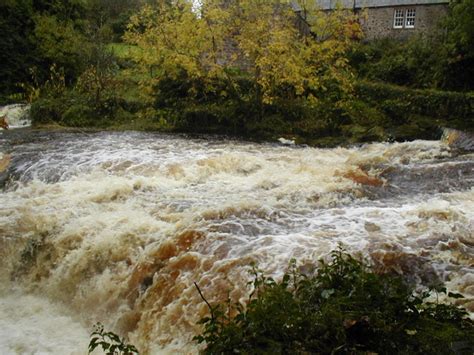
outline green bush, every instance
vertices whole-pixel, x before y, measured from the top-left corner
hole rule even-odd
[[[89,106],[81,103],[77,103],[70,106],[62,113],[61,122],[68,126],[73,127],[87,127],[98,125],[94,119],[97,113]]]
[[[29,80],[28,68],[34,65],[37,60],[35,56],[36,45],[33,40],[32,35],[34,28],[32,1],[18,0],[16,1],[1,1],[0,4],[0,75],[0,104],[4,104],[9,103],[8,96],[17,93],[21,91],[17,84]]]
[[[389,38],[375,40],[365,43],[355,44],[352,51],[349,55],[350,62],[356,70],[359,76],[368,80],[372,80],[417,88],[440,88],[445,86],[446,77],[446,65],[445,61],[446,51],[439,39],[435,36],[415,36],[405,41]]]
[[[121,338],[116,334],[112,332],[108,332],[104,330],[104,326],[100,323],[98,323],[94,326],[94,330],[91,335],[91,339],[88,347],[90,355],[96,348],[101,348],[104,353],[108,355],[129,355],[138,354],[138,350],[133,345],[125,343],[125,339]]]
[[[59,98],[44,97],[37,100],[31,104],[30,115],[34,125],[45,124],[62,121],[62,114],[67,108],[67,103]]]
[[[464,130],[474,130],[474,94],[444,91],[411,89],[403,87],[387,84],[363,81],[359,81],[356,85],[356,93],[359,99],[365,102],[369,105],[379,110],[391,120],[390,126],[394,127],[405,125],[412,125],[419,128],[415,133],[417,138],[425,138],[419,132],[430,130],[435,131],[441,126],[447,126]]]
[[[172,124],[175,130],[190,132],[235,134],[260,139],[273,140],[282,136],[294,137],[300,143],[306,143],[314,145],[330,145],[389,140],[438,139],[440,135],[440,127],[446,126],[464,130],[472,130],[474,126],[474,94],[451,92],[423,89],[414,89],[375,82],[360,81],[355,84],[355,97],[349,98],[336,104],[330,98],[322,100],[316,104],[310,104],[306,99],[278,98],[273,103],[260,106],[252,98],[257,94],[251,84],[243,76],[232,89],[225,80],[215,80],[211,83],[196,79],[189,79],[184,76],[176,79],[162,80],[156,89],[155,108],[160,111],[169,110],[174,113],[175,120]]]
[[[474,4],[473,0],[451,1],[451,10],[446,18],[441,21],[439,27],[428,34],[411,36],[408,40],[402,40],[390,38],[378,39],[355,44],[348,56],[350,62],[360,78],[416,88],[427,88],[460,91],[474,91],[473,77],[474,73],[474,48],[472,38],[472,30],[474,17],[469,12]]]
[[[224,79],[206,82],[201,79],[190,79],[183,75],[177,78],[160,81],[159,85],[155,88],[155,102],[154,107],[158,110],[172,110],[176,119],[173,126],[179,131],[206,133],[220,133],[238,135],[244,135],[251,138],[273,140],[282,136],[294,136],[302,143],[309,142],[315,138],[334,134],[340,135],[339,125],[344,119],[340,115],[341,111],[328,99],[318,105],[312,105],[304,99],[287,98],[283,95],[270,104],[261,104],[254,98],[258,95],[251,81],[243,75],[232,79],[232,84]]]
[[[253,354],[344,354],[367,353],[390,354],[428,354],[471,353],[474,348],[474,324],[463,310],[454,306],[427,301],[430,291],[416,292],[399,276],[375,273],[364,263],[339,250],[332,252],[332,261],[328,263],[321,261],[315,276],[308,276],[300,272],[293,261],[280,282],[264,276],[261,271],[253,267],[253,291],[245,308],[240,304],[229,300],[223,304],[211,305],[207,302],[199,289],[200,294],[210,309],[210,317],[201,318],[204,329],[202,333],[194,338],[198,343],[205,344],[203,354],[228,354],[232,353]],[[439,286],[432,292],[447,292]],[[449,292],[450,297],[458,298],[463,296]]]

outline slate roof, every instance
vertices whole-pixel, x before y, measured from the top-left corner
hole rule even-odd
[[[341,4],[345,8],[371,8],[378,7],[401,6],[421,5],[434,4],[448,4],[450,0],[315,0],[319,7],[323,10],[327,10],[335,8],[337,4]],[[293,7],[296,11],[300,7],[293,2]]]

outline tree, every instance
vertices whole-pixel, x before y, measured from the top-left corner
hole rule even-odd
[[[450,4],[450,11],[446,20],[447,36],[447,41],[446,45],[448,54],[445,77],[447,82],[447,87],[458,89],[473,90],[474,86],[474,0],[453,0]]]
[[[155,6],[146,5],[138,15],[132,17],[126,38],[129,43],[138,46],[140,50],[135,52],[135,58],[143,71],[152,74],[143,82],[147,92],[153,95],[155,85],[162,80],[175,79],[183,75],[188,78],[202,80],[211,84],[215,78],[228,82],[228,89],[225,94],[239,95],[236,78],[244,76],[252,82],[256,95],[252,98],[261,109],[282,97],[305,98],[310,103],[317,103],[319,99],[331,97],[337,102],[351,91],[351,73],[345,56],[355,32],[360,35],[360,28],[352,16],[340,10],[327,14],[321,12],[302,1],[300,5],[305,9],[304,21],[309,30],[307,34],[298,29],[297,22],[301,20],[287,1],[270,0],[261,2],[249,0],[230,1],[202,0],[198,9],[190,0],[159,1]],[[247,99],[240,95],[239,100]]]
[[[53,15],[35,15],[34,20],[35,24],[34,35],[38,56],[42,59],[43,63],[47,63],[50,65],[55,64],[64,70],[68,82],[73,82],[84,69],[85,63],[85,59],[88,55],[90,48],[88,41],[84,34],[75,27],[74,22],[67,20],[61,20]]]
[[[32,19],[32,5],[30,0],[9,0],[0,2],[0,62],[2,63],[0,67],[0,101],[2,101],[2,96],[7,96],[18,91],[17,83],[28,80],[28,71],[24,69],[29,67],[34,60],[34,44],[31,40],[30,36],[34,26]]]

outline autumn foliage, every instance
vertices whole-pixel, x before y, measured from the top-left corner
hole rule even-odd
[[[323,97],[333,96],[337,103],[352,92],[352,75],[346,57],[351,41],[359,37],[361,33],[358,23],[350,13],[339,10],[327,14],[310,5],[314,2],[300,1],[297,9],[288,2],[271,0],[265,1],[240,0],[236,1],[202,0],[199,7],[189,0],[159,1],[154,5],[145,6],[140,13],[132,17],[126,37],[129,43],[138,46],[140,50],[134,52],[134,58],[140,65],[141,72],[153,75],[145,75],[142,84],[143,92],[152,95],[160,81],[185,77],[203,82],[212,87],[217,79],[226,83],[226,89],[219,94],[245,101],[253,100],[260,106],[272,103],[279,98],[305,98],[309,104],[315,104]],[[239,85],[237,79],[243,76],[250,80],[255,91],[251,98]],[[188,90],[191,95],[196,88],[192,87]]]

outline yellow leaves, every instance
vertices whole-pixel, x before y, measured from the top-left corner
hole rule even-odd
[[[354,16],[341,10],[328,14],[318,11],[314,1],[304,0],[297,1],[303,10],[311,32],[305,35],[295,26],[296,16],[287,1],[268,0],[264,1],[244,0],[226,2],[224,6],[222,0],[202,0],[198,13],[190,0],[175,0],[171,6],[165,1],[159,2],[157,6],[144,6],[141,12],[132,18],[126,40],[142,49],[134,53],[135,60],[143,66],[145,72],[151,67],[157,67],[161,76],[175,77],[184,71],[189,77],[212,78],[224,76],[228,79],[232,79],[225,71],[229,68],[243,66],[259,88],[263,103],[271,103],[280,93],[283,86],[286,91],[291,90],[294,97],[304,96],[311,102],[316,102],[319,93],[335,85],[343,92],[350,92],[352,78],[345,55],[353,38],[359,36],[360,27]],[[245,66],[240,62],[245,57]]]

